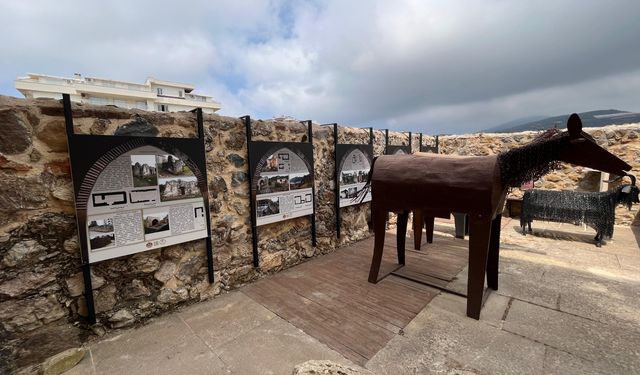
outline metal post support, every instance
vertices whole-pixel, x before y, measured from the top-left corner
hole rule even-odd
[[[385,149],[384,154],[388,154],[389,138],[389,130],[387,129],[385,129]]]
[[[96,319],[95,308],[91,278],[91,264],[89,263],[87,242],[85,238],[79,232],[79,237],[81,245],[81,268],[82,268],[85,293],[84,292],[88,315],[87,317],[90,324],[92,325],[96,323]],[[68,137],[73,137],[75,134],[73,127],[73,121],[70,97],[70,94],[63,94],[63,107],[66,129]],[[71,159],[76,155],[72,155],[71,147],[69,147],[69,158]],[[76,216],[77,225],[80,229],[79,221]],[[75,194],[75,185],[74,187],[74,196]],[[74,181],[72,175],[71,179]],[[71,172],[73,175],[73,170]]]
[[[91,276],[91,265],[88,263],[83,263],[82,266],[83,278],[85,289],[85,299],[87,308],[88,318],[89,323],[92,325],[96,323],[95,305],[94,304],[92,285]]]
[[[205,208],[205,215],[207,226],[208,235],[206,238],[207,266],[208,268],[208,277],[209,283],[214,283],[214,277],[213,254],[212,249],[211,226],[210,210]],[[202,108],[196,108],[195,112],[197,121],[198,131],[198,136],[202,139],[203,145],[203,149],[206,149],[205,144],[205,136],[203,120],[203,115]],[[204,175],[204,180],[208,182],[206,167],[202,172]],[[209,196],[204,197],[206,208],[209,204]]]
[[[253,182],[251,158],[251,138],[252,134],[251,125],[251,120],[249,114],[240,118],[245,122],[245,127],[247,143],[247,161],[249,173],[248,179],[250,194],[250,211],[252,233],[253,267],[259,267],[258,238],[258,234],[256,212],[256,205],[255,198],[251,190],[253,186]]]
[[[340,205],[340,189],[339,170],[338,149],[338,123],[333,123],[334,149],[334,188],[334,195],[336,218],[336,232],[338,240],[341,236],[341,228]]]
[[[311,216],[311,226],[312,244],[313,248],[317,246],[316,230],[316,220],[315,213],[316,215],[315,200],[315,167],[313,147],[313,128],[311,119],[306,121],[308,128],[308,140],[312,147],[312,156],[311,160],[312,172],[314,176],[312,187],[312,196],[313,212]]]

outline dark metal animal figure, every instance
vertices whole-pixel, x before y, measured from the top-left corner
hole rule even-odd
[[[467,315],[478,320],[483,300],[485,273],[489,289],[498,290],[499,245],[501,214],[508,188],[539,177],[556,167],[556,161],[562,161],[620,175],[631,169],[630,165],[597,145],[593,138],[582,131],[582,124],[578,114],[571,114],[567,124],[568,131],[549,130],[530,144],[497,155],[477,157],[434,155],[430,156],[398,155],[379,156],[373,163],[370,176],[370,187],[372,191],[372,216],[375,238],[373,257],[368,281],[373,283],[377,282],[382,257],[385,232],[385,220],[388,212],[399,212],[397,228],[397,248],[398,262],[404,265],[406,230],[409,210],[422,209],[425,215],[436,217],[454,212],[464,213],[468,215],[470,229],[467,304]]]
[[[523,234],[526,234],[525,227],[526,225],[531,233],[531,222],[536,219],[576,224],[585,224],[595,229],[597,233],[595,237],[596,246],[600,247],[604,237],[611,238],[614,230],[615,216],[615,209],[618,204],[624,204],[630,209],[633,203],[639,203],[639,196],[640,190],[636,185],[636,177],[628,174],[632,184],[623,185],[605,192],[584,192],[540,190],[536,189],[525,192],[523,199],[522,212],[520,222]]]

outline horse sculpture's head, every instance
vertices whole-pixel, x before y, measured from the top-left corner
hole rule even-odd
[[[572,114],[569,118],[567,124],[567,131],[561,132],[556,129],[551,129],[542,133],[530,143],[501,153],[498,158],[502,183],[506,186],[519,186],[526,181],[535,180],[547,173],[559,167],[558,161],[561,161],[602,171],[621,176],[631,169],[630,165],[598,145],[590,135],[582,131],[582,122],[577,114]]]
[[[632,170],[630,165],[597,144],[593,138],[582,130],[582,123],[580,117],[574,113],[569,118],[567,124],[567,131],[564,135],[565,139],[562,146],[559,151],[558,160],[610,173],[611,174],[622,176],[626,175],[626,171]]]
[[[636,203],[640,203],[640,188],[636,184],[636,177],[630,174],[626,174],[631,180],[631,184],[623,185],[620,189],[620,195],[618,201],[623,204],[629,209],[631,209],[632,204]],[[622,176],[615,180],[622,179]]]

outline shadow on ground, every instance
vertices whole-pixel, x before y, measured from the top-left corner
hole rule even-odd
[[[537,237],[551,239],[562,241],[570,241],[586,243],[590,244],[595,245],[595,230],[593,234],[588,232],[582,233],[569,232],[561,230],[545,229],[539,229],[532,227],[533,231],[531,234],[527,229],[526,235],[536,236]],[[519,225],[517,226],[513,226],[512,229],[517,233],[522,234],[522,229]],[[606,244],[606,240],[604,240],[602,245]]]

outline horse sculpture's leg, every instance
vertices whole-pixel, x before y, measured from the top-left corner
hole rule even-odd
[[[414,246],[414,250],[420,250],[421,245],[422,231],[424,219],[423,218],[423,214],[422,210],[413,210],[413,218],[412,222],[413,226]]]
[[[467,316],[479,320],[483,300],[485,280],[485,276],[490,239],[492,222],[490,217],[482,217],[475,214],[469,216],[470,223],[469,246],[469,257],[467,299]]]
[[[434,225],[435,218],[432,216],[426,216],[424,219],[427,243],[433,243],[433,239]]]
[[[467,218],[467,214],[461,213],[453,213],[455,225],[455,237],[457,238],[464,239],[469,233],[469,219]]]
[[[494,290],[498,290],[499,255],[501,224],[501,214],[498,214],[495,219],[493,219],[491,226],[491,235],[490,239],[486,273],[487,277],[487,283],[488,287]]]
[[[405,255],[406,237],[406,233],[408,220],[409,210],[404,210],[398,214],[397,223],[397,247],[398,263],[404,265],[405,263]]]
[[[532,233],[532,229],[531,225],[532,221],[529,221],[528,223],[528,227],[529,233]]]
[[[602,245],[603,234],[601,232],[597,232],[596,236],[595,237],[596,245],[597,247],[601,247]]]
[[[368,282],[377,283],[377,280],[382,258],[385,239],[385,232],[387,212],[379,207],[373,206],[372,209],[372,218],[374,234],[374,250]]]

